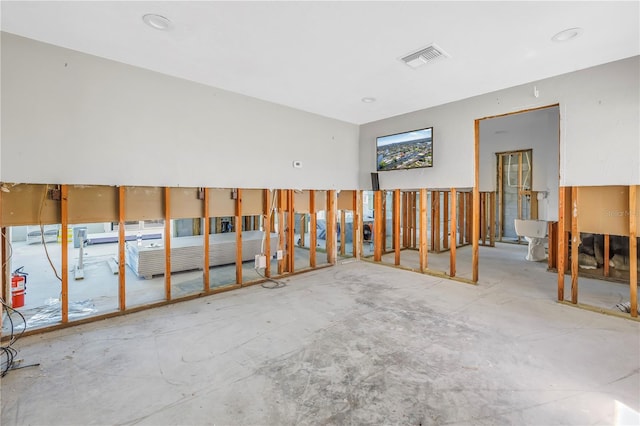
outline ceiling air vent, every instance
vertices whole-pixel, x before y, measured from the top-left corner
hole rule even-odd
[[[415,69],[427,63],[430,63],[449,56],[448,54],[435,44],[432,44],[418,51],[405,56],[400,59],[410,67]]]

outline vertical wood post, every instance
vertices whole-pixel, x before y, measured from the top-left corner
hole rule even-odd
[[[62,248],[61,257],[61,319],[62,323],[67,323],[69,319],[68,317],[69,309],[68,278],[69,280],[68,251],[69,251],[68,244],[68,185],[61,185],[61,250]]]
[[[125,250],[125,242],[126,238],[125,233],[125,186],[119,186],[118,191],[118,237],[118,283],[119,305],[119,310],[123,312],[126,308],[126,289]]]
[[[486,210],[485,197],[486,193],[482,192],[480,194],[480,239],[482,246],[486,245]]]
[[[265,271],[264,270],[265,277],[271,277],[271,261],[272,257],[271,248],[271,235],[273,228],[272,226],[273,222],[273,213],[271,208],[273,200],[271,192],[268,188],[263,191],[264,208],[263,209],[264,218],[263,225],[263,230],[265,238],[264,254],[266,258]]]
[[[382,191],[374,191],[374,229],[373,233],[374,243],[374,261],[380,262],[382,258],[384,239],[382,223],[384,219],[383,214]]]
[[[309,253],[310,259],[310,267],[315,269],[317,261],[316,258],[317,234],[317,219],[315,201],[315,190],[310,190],[309,193],[310,227],[310,249]]]
[[[287,192],[288,215],[287,226],[288,230],[287,235],[287,253],[286,257],[287,261],[287,271],[292,274],[295,270],[295,219],[294,190],[289,189]]]
[[[424,189],[420,189],[419,196],[420,197],[419,202],[420,203],[419,210],[419,246],[420,270],[423,274],[428,266],[427,227],[427,190],[423,188]]]
[[[344,209],[340,210],[340,227],[341,225],[340,234],[340,254],[341,256],[345,256],[346,250],[346,212]]]
[[[556,256],[557,257],[558,285],[558,301],[564,301],[564,284],[566,266],[565,262],[566,258],[565,254],[567,249],[567,243],[566,220],[565,214],[566,208],[566,191],[565,187],[560,187],[559,190],[558,212],[559,216],[557,234],[558,232],[558,240]]]
[[[458,194],[459,198],[459,212],[458,217],[459,235],[459,239],[458,241],[459,245],[463,245],[465,240],[465,230],[466,224],[465,215],[466,217],[465,202],[466,196],[463,192]]]
[[[236,284],[242,284],[243,277],[242,264],[242,221],[242,189],[238,188],[236,190],[235,211],[235,215],[236,249]]]
[[[472,281],[477,283],[478,279],[479,251],[478,245],[479,235],[479,217],[480,203],[479,180],[479,151],[480,129],[480,121],[475,119],[474,128],[474,183],[472,196],[473,198],[473,204],[472,239]]]
[[[578,259],[578,250],[580,243],[580,239],[578,223],[578,187],[574,186],[571,189],[571,269],[571,295],[572,303],[577,304],[578,302],[578,276],[579,272]]]
[[[630,313],[632,317],[638,317],[638,305],[637,300],[638,296],[637,292],[638,282],[637,243],[637,225],[638,221],[637,190],[638,185],[631,185],[629,188],[629,254],[630,276]]]
[[[457,219],[456,215],[457,209],[456,203],[457,199],[457,194],[455,188],[451,188],[451,223],[450,246],[450,276],[455,278],[456,272],[456,241]]]
[[[496,192],[490,192],[489,197],[490,195],[489,212],[489,244],[491,247],[495,247],[495,236],[496,222],[495,224],[496,218]]]
[[[328,190],[327,193],[327,260],[330,265],[335,265],[336,261],[336,244],[335,246],[336,238],[336,190]]]
[[[472,234],[473,212],[473,192],[469,192],[465,194],[466,198],[465,206],[466,208],[466,213],[465,236],[467,244],[472,243]]]
[[[287,196],[286,190],[279,189],[277,192],[278,202],[278,231],[279,235],[278,246],[282,254],[282,258],[277,262],[278,266],[277,271],[279,275],[282,275],[285,271],[287,263],[286,262],[286,255],[287,251],[286,246],[286,238],[287,232],[286,230],[287,226],[285,222],[285,208],[286,204]]]
[[[441,252],[440,251],[440,240],[441,236],[440,232],[441,226],[440,203],[440,191],[432,191],[432,216],[431,220],[432,226],[432,250],[437,253]]]
[[[449,192],[443,190],[443,248],[448,250],[449,246]]]
[[[394,243],[393,245],[395,253],[395,265],[400,265],[400,205],[400,189],[393,190],[393,215],[392,219],[393,227],[393,239]]]
[[[360,203],[360,199],[361,191],[357,190],[353,190],[353,209],[352,226],[353,234],[352,239],[353,255],[355,259],[360,259],[361,235],[360,229],[361,229]]]

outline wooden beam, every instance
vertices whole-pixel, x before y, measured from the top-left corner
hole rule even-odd
[[[420,203],[419,210],[419,259],[420,271],[423,273],[428,269],[428,257],[427,234],[427,190],[423,188],[424,189],[420,189],[419,196],[420,197],[419,202]]]
[[[566,192],[565,187],[559,187],[558,214],[558,227],[557,231],[558,235],[558,240],[556,256],[557,257],[558,285],[558,301],[564,301],[564,282],[566,266],[565,262],[566,258],[565,254],[567,249],[566,246],[567,242],[566,221],[565,213],[566,207]]]
[[[522,170],[523,166],[522,159],[522,153],[521,150],[518,154],[518,162],[517,185],[517,192],[518,196],[517,201],[517,215],[518,219],[524,219],[522,215]]]
[[[361,237],[362,233],[360,231],[361,227],[360,202],[361,191],[357,190],[353,190],[353,206],[352,229],[353,233],[352,237],[353,257],[360,260]]]
[[[242,264],[242,218],[242,189],[238,188],[236,189],[235,210],[235,217],[236,249],[236,260],[235,264],[236,268],[236,284],[242,284],[243,277]]]
[[[466,193],[459,193],[459,215],[458,213],[459,229],[460,229],[458,243],[459,245],[463,245],[465,241],[465,237],[466,219],[465,221],[466,214],[465,205]]]
[[[125,231],[125,204],[126,200],[125,197],[126,191],[124,186],[120,186],[118,189],[118,274],[119,310],[123,312],[126,308],[126,292],[125,245],[126,238]]]
[[[638,185],[631,185],[629,188],[629,253],[630,277],[630,313],[633,318],[638,317],[638,305],[637,301],[638,295],[637,291],[638,283],[637,234],[638,215],[639,213],[637,202],[637,191]]]
[[[263,211],[264,213],[263,230],[265,237],[264,254],[266,258],[265,271],[265,277],[271,277],[271,261],[272,257],[271,248],[271,233],[273,228],[272,224],[273,224],[272,200],[272,195],[270,189],[264,189],[263,194],[264,206]]]
[[[8,253],[8,239],[6,233],[8,228],[4,227],[0,227],[1,239],[1,248],[2,270],[2,287],[1,296],[4,301],[8,301],[10,297],[7,297],[7,293],[11,291],[8,285],[10,281],[10,277],[8,271],[8,264],[9,260]],[[3,307],[0,303],[0,336],[2,333],[2,327]],[[0,212],[1,210],[1,206],[0,204]],[[2,198],[0,194],[0,199]]]
[[[387,191],[382,190],[381,193],[382,206],[380,216],[381,214],[381,237],[382,235],[381,242],[381,253],[386,253],[387,251],[386,242],[387,244],[387,231],[386,227],[387,219]]]
[[[61,319],[62,323],[67,323],[69,320],[68,316],[69,312],[69,300],[68,287],[69,273],[68,254],[69,250],[68,245],[68,185],[61,185],[61,251]]]
[[[473,202],[472,214],[473,218],[472,223],[472,280],[474,283],[478,282],[479,249],[478,245],[479,235],[479,213],[480,203],[479,180],[479,151],[480,129],[480,121],[475,119],[474,128],[474,171]]]
[[[578,223],[578,188],[574,185],[571,189],[571,203],[572,207],[571,212],[571,285],[571,300],[573,304],[578,304],[578,276],[579,272],[578,257],[578,250],[580,243],[580,239]]]
[[[443,190],[443,248],[448,250],[449,246],[449,192]]]
[[[548,265],[548,269],[556,268],[557,235],[557,222],[548,222]]]
[[[496,226],[495,222],[496,218],[496,192],[490,192],[489,213],[489,244],[491,247],[495,247],[495,232]]]
[[[302,213],[301,215],[300,213],[300,220],[299,225],[300,232],[299,241],[300,241],[298,245],[301,247],[304,247],[306,243],[306,214]]]
[[[400,196],[400,189],[393,190],[393,214],[392,218],[393,228],[393,237],[395,256],[394,261],[395,265],[400,265],[400,204],[401,201]]]
[[[465,237],[467,243],[472,243],[473,214],[473,192],[469,192],[465,194],[466,196],[466,204],[465,202],[466,212]]]
[[[278,262],[278,267],[277,271],[279,275],[283,275],[287,266],[286,259],[287,248],[286,250],[286,229],[287,227],[285,221],[285,205],[286,207],[287,194],[285,190],[281,189],[277,190],[278,204],[278,224],[279,242],[278,249],[282,254],[281,258]]]
[[[456,241],[457,219],[456,215],[457,209],[456,203],[457,199],[456,189],[451,187],[451,223],[450,246],[450,271],[449,275],[454,278],[456,274]]]
[[[610,276],[610,267],[609,263],[610,251],[610,235],[608,234],[604,234],[604,242],[603,265],[603,274],[606,278]]]
[[[295,194],[294,190],[287,190],[288,198],[288,219],[287,248],[287,271],[292,274],[295,270],[295,207],[294,202]]]
[[[440,242],[441,236],[440,232],[441,228],[440,201],[440,191],[432,191],[432,223],[432,234],[433,246],[432,248],[434,252],[439,253],[441,246]]]
[[[315,268],[317,263],[316,258],[317,234],[317,219],[315,203],[315,190],[310,190],[309,193],[310,229],[310,249],[309,253],[310,259],[310,267]]]
[[[335,229],[336,225],[336,190],[328,190],[327,193],[327,260],[329,264],[334,265],[336,264],[336,248],[335,244],[336,238],[336,233]]]
[[[412,231],[413,229],[412,236],[412,243],[411,247],[415,249],[418,243],[417,216],[417,194],[419,194],[415,191],[411,193],[411,207],[410,205],[411,213],[411,217]]]
[[[382,223],[384,219],[383,212],[382,191],[374,191],[374,228],[373,232],[374,244],[374,261],[379,262],[381,261],[383,249],[384,239]]]
[[[486,205],[485,201],[486,197],[485,198],[486,193],[482,192],[480,194],[480,239],[482,246],[486,245]]]
[[[164,214],[165,224],[164,235],[165,265],[165,298],[167,301],[171,300],[171,211],[170,207],[171,203],[171,187],[164,187]]]
[[[498,186],[498,212],[499,210],[498,219],[498,240],[502,242],[504,225],[503,196],[503,158],[504,158],[502,154],[497,154],[498,168],[498,176],[497,180]]]

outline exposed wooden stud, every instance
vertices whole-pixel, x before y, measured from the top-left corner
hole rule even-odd
[[[340,234],[341,238],[340,239],[340,255],[345,257],[346,249],[346,211],[344,210],[340,210],[340,227],[341,225]]]
[[[1,248],[2,270],[2,289],[1,293],[2,299],[6,301],[10,299],[7,296],[7,292],[10,292],[10,288],[8,288],[8,283],[10,282],[10,278],[8,272],[8,264],[9,260],[8,253],[8,239],[6,233],[8,228],[4,227],[0,227],[1,241]],[[2,328],[3,307],[4,306],[0,305],[0,336]],[[0,199],[2,198],[0,194]]]
[[[465,203],[465,197],[466,199],[465,193],[458,193],[459,202],[458,225],[460,231],[458,237],[458,243],[461,247],[464,243],[464,240],[466,223],[465,216],[466,218]]]
[[[417,216],[418,209],[417,206],[417,200],[418,192],[414,191],[411,194],[411,212],[412,236],[412,241],[411,248],[417,248],[418,242]]]
[[[548,237],[548,269],[552,269],[552,268],[556,267],[555,259],[556,259],[557,236],[557,224],[553,222],[548,222],[548,231],[547,229]]]
[[[631,185],[629,188],[629,255],[630,277],[630,313],[633,318],[638,317],[638,295],[637,291],[638,283],[637,232],[638,214],[639,214],[637,202],[637,191],[638,185]]]
[[[472,280],[474,283],[478,282],[479,249],[478,245],[479,235],[479,210],[480,206],[479,177],[479,151],[480,129],[480,121],[475,119],[474,128],[474,183],[473,190],[472,227]]]
[[[473,194],[474,193],[470,192],[465,193],[466,199],[465,206],[466,210],[465,229],[465,237],[467,244],[472,243],[473,214]]]
[[[243,280],[242,261],[242,195],[242,189],[238,188],[236,189],[235,210],[235,221],[236,253],[236,260],[235,264],[236,268],[236,284],[241,285]]]
[[[294,202],[295,194],[294,190],[287,190],[288,208],[288,217],[287,224],[288,222],[287,245],[287,253],[286,257],[287,261],[287,271],[292,274],[295,270],[295,207]]]
[[[486,206],[485,197],[486,193],[481,191],[480,196],[480,239],[482,246],[486,245]]]
[[[491,247],[495,247],[495,232],[496,226],[495,222],[496,218],[496,192],[490,192],[490,201],[489,206],[490,204],[489,219],[489,244]]]
[[[522,215],[522,171],[523,167],[522,158],[522,150],[518,154],[518,162],[517,185],[517,192],[518,196],[517,201],[517,215],[518,219],[524,219]],[[520,236],[519,239],[520,241]]]
[[[171,203],[171,187],[164,187],[164,228],[165,272],[165,298],[167,301],[171,300],[171,211],[170,207]]]
[[[578,223],[578,187],[574,186],[571,189],[571,269],[571,300],[573,304],[578,304],[578,276],[579,272],[578,257],[578,250],[580,243],[580,239]]]
[[[327,254],[327,260],[329,264],[334,265],[336,264],[336,244],[335,246],[336,238],[336,190],[328,190],[327,193]]]
[[[433,244],[432,248],[434,252],[439,253],[441,250],[441,245],[440,241],[441,237],[440,229],[441,231],[440,198],[440,191],[432,191],[432,205],[433,203],[432,212],[432,236]]]
[[[382,260],[382,255],[384,242],[383,227],[383,205],[382,201],[383,195],[382,191],[374,191],[374,229],[373,233],[374,243],[374,261],[379,262]]]
[[[68,252],[69,252],[68,243],[68,185],[61,185],[61,250],[61,319],[62,323],[68,323],[69,305],[68,282],[69,277]]]
[[[125,254],[125,205],[126,201],[125,194],[125,187],[121,185],[118,189],[118,276],[119,308],[120,312],[126,310],[126,285]]]
[[[352,216],[352,254],[355,259],[360,259],[360,254],[359,250],[360,244],[360,229],[361,225],[360,220],[360,214],[359,205],[360,191],[354,190],[352,193],[353,200],[352,201],[353,205]]]
[[[566,221],[565,213],[566,209],[566,191],[564,187],[559,187],[558,214],[558,227],[557,232],[558,236],[557,253],[556,251],[558,278],[558,301],[564,301],[564,283],[566,263],[565,262],[566,258],[565,254],[567,250],[566,246],[567,242]]]
[[[456,243],[457,219],[456,215],[457,209],[456,203],[457,199],[457,194],[455,188],[451,188],[451,223],[450,246],[450,271],[449,275],[454,278],[456,274]]]
[[[386,227],[387,219],[387,195],[388,191],[382,190],[381,192],[382,202],[382,206],[380,214],[381,216],[381,225],[382,245],[381,247],[382,253],[387,253],[387,248],[386,246],[387,242],[387,233],[388,231]]]
[[[443,248],[448,250],[449,246],[449,192],[443,190]]]
[[[428,266],[427,226],[427,189],[420,189],[419,196],[419,230],[420,234],[419,237],[419,260],[420,270],[423,274]]]
[[[264,254],[266,258],[265,270],[264,273],[267,278],[271,276],[271,262],[272,258],[271,247],[271,233],[273,229],[274,221],[273,223],[272,200],[272,195],[270,189],[266,189],[263,191],[264,209],[263,231],[265,236],[264,243]]]
[[[603,265],[603,274],[606,278],[610,276],[610,267],[609,263],[610,251],[610,235],[608,234],[604,234],[604,242]]]
[[[316,265],[316,257],[317,235],[317,217],[315,203],[315,190],[309,190],[309,204],[310,226],[310,249],[309,253],[310,259],[310,267],[315,269]]]
[[[400,265],[400,249],[401,251],[400,242],[400,201],[401,203],[400,194],[400,189],[393,190],[393,214],[392,218],[393,228],[393,245],[395,253],[395,265]]]
[[[285,271],[287,265],[286,260],[286,255],[287,251],[286,246],[286,236],[287,234],[286,229],[287,227],[285,221],[285,211],[287,196],[287,191],[280,189],[277,190],[278,204],[278,224],[279,242],[278,249],[282,254],[282,258],[278,262],[278,267],[277,271],[279,275],[282,275]]]
[[[499,210],[497,227],[498,229],[498,241],[502,241],[504,229],[503,193],[503,163],[504,155],[500,154],[497,154],[498,168],[498,176],[497,180],[498,192],[498,212]]]

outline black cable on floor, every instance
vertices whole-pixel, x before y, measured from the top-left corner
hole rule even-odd
[[[261,274],[259,270],[255,269],[258,275],[260,276],[269,282],[271,282],[275,284],[273,285],[264,285],[268,283],[262,283],[261,285],[262,287],[268,289],[275,289],[282,288],[286,286],[286,283],[279,281],[273,279],[265,276],[266,275]]]
[[[9,371],[16,368],[15,363],[15,358],[18,352],[12,346],[24,333],[26,330],[26,320],[22,313],[10,306],[0,297],[0,302],[7,312],[7,316],[11,328],[9,341],[7,345],[0,346],[0,377],[4,377]],[[15,332],[15,328],[12,316],[12,313],[17,313],[21,318],[23,322],[23,328],[16,336]]]

